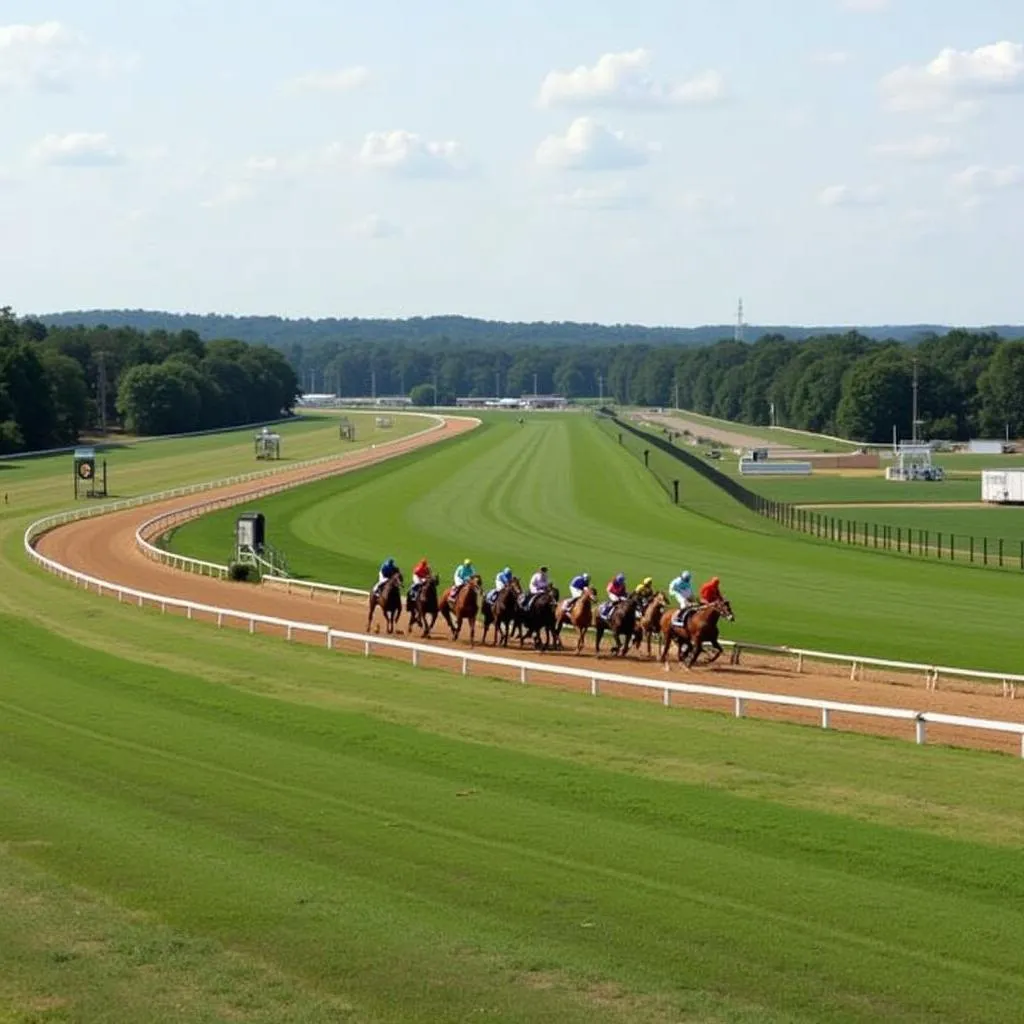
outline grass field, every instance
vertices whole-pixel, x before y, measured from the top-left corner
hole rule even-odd
[[[1024,793],[1015,759],[559,692],[401,666],[192,624],[83,593],[35,570],[20,553],[21,533],[28,519],[65,505],[66,456],[22,485],[17,504],[0,512],[0,933],[0,1022],[425,1022],[454,1021],[771,1024],[894,1021],[1017,1022],[1024,993],[1021,848],[1024,843]],[[617,557],[658,550],[681,524],[701,543],[725,539],[737,546],[737,564],[779,539],[757,519],[758,535],[704,494],[702,515],[669,508],[649,475],[594,426],[568,417],[517,431],[500,423],[436,451],[333,482],[357,565],[372,525],[355,513],[394,509],[408,482],[419,489],[407,515],[448,540],[480,527],[477,491],[491,489],[490,529],[509,529],[516,545],[583,534],[595,549],[604,529]],[[252,459],[247,447],[180,441],[145,448],[119,477],[122,494],[238,472]],[[312,442],[308,456],[331,450],[333,426]]]
[[[652,451],[652,470],[681,475],[684,509],[674,507],[649,472],[589,418],[564,416],[531,421],[524,427],[497,420],[441,449],[413,455],[359,475],[309,485],[261,501],[273,543],[286,551],[292,571],[306,577],[359,586],[373,583],[378,563],[390,553],[406,568],[424,554],[446,574],[465,556],[489,577],[507,563],[521,575],[546,562],[562,587],[571,575],[586,568],[602,583],[620,568],[635,581],[649,573],[663,586],[685,566],[702,579],[718,573],[739,617],[726,632],[749,640],[914,660],[941,657],[948,663],[967,660],[973,666],[1013,671],[1020,663],[1018,620],[1024,605],[1024,579],[939,564],[911,563],[892,555],[832,547],[791,532],[742,508],[715,486],[660,452]],[[182,526],[173,536],[172,549],[204,558],[221,559],[237,513],[228,509]],[[953,591],[978,611],[970,654],[956,650],[932,609],[935,594]],[[851,614],[851,594],[872,595]]]
[[[826,437],[823,435],[777,427],[758,426],[730,421],[687,411],[667,408],[664,415],[676,416],[697,424],[774,444],[785,445],[804,450],[826,453],[844,453],[852,451],[859,447],[856,443]],[[649,411],[645,409],[638,409],[642,412]]]

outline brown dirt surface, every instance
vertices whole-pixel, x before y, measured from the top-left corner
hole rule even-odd
[[[196,496],[186,496],[63,525],[38,538],[37,549],[44,555],[68,567],[118,585],[168,597],[363,634],[366,627],[366,597],[303,593],[301,582],[291,584],[292,594],[280,586],[241,584],[180,572],[146,558],[136,547],[136,528],[157,514],[193,504]],[[674,664],[667,673],[657,663],[634,651],[626,660],[585,653],[520,651],[518,641],[505,650],[480,647],[478,626],[478,652],[593,671],[611,672],[659,681],[691,682],[737,689],[1020,722],[1024,722],[1024,703],[1004,699],[998,686],[943,679],[937,692],[926,691],[924,677],[864,670],[864,678],[851,683],[849,666],[817,665],[798,674],[791,658],[744,653],[741,665],[729,664],[728,652],[717,665],[687,671]],[[355,470],[473,428],[476,420],[448,417],[442,430],[394,443],[385,450],[363,450],[338,463],[338,473]],[[1020,753],[1018,736],[929,725],[928,741]],[[913,740],[913,723],[833,713],[832,728]],[[746,714],[820,726],[819,711],[769,706],[750,701]],[[731,698],[672,694],[675,706],[733,712]],[[589,688],[586,680],[533,672],[528,682],[582,692]],[[601,694],[662,701],[663,691],[601,684]],[[519,681],[519,669],[467,664],[467,673]],[[209,500],[235,494],[241,500],[262,482],[254,481],[203,493]],[[439,619],[436,638],[426,642],[441,648],[470,651],[466,636],[456,643],[449,640],[443,621]],[[462,662],[423,654],[420,665],[462,670]],[[324,469],[318,466],[278,475],[275,480],[292,479],[296,485]],[[411,652],[378,647],[374,654],[409,661]],[[322,637],[295,632],[295,642],[324,643]],[[336,648],[362,651],[364,640],[335,643]],[[284,636],[285,630],[258,624],[258,632]],[[224,625],[248,628],[246,620],[224,618]],[[397,637],[420,641],[419,631],[407,638],[403,626]],[[194,619],[214,623],[211,616],[195,612]]]

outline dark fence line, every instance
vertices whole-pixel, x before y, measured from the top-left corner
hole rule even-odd
[[[748,489],[736,480],[689,452],[675,446],[670,440],[650,433],[620,419],[607,409],[601,409],[598,414],[615,426],[620,445],[626,433],[642,442],[667,454],[694,470],[752,511],[789,529],[819,539],[848,546],[984,567],[1024,570],[1024,540],[1014,541],[909,527],[893,526],[836,516],[767,498]],[[679,480],[667,481],[654,471],[656,478],[675,503],[679,504]],[[649,468],[649,461],[645,452],[641,456]]]

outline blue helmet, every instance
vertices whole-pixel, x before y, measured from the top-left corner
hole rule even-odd
[[[386,567],[391,568],[395,568],[395,562],[393,557],[388,557],[385,563]]]
[[[615,576],[615,582],[622,584],[626,582],[625,574],[620,573]]]

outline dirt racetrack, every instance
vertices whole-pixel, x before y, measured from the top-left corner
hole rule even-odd
[[[361,597],[310,596],[297,581],[291,594],[279,588],[227,582],[177,571],[150,560],[137,549],[135,535],[140,524],[160,513],[196,503],[193,495],[63,525],[40,537],[36,546],[42,554],[70,568],[116,584],[164,596],[362,633],[366,624],[366,599]],[[850,682],[848,666],[816,666],[797,675],[792,659],[744,654],[741,665],[728,664],[728,652],[717,665],[686,671],[674,665],[667,675],[660,666],[635,653],[624,660],[594,655],[588,639],[589,654],[521,651],[516,641],[505,651],[488,647],[485,652],[526,660],[643,677],[656,681],[696,682],[724,687],[1003,720],[1024,722],[1024,703],[1005,699],[997,687],[943,679],[938,692],[926,692],[923,677],[896,673]],[[350,471],[473,428],[472,419],[447,418],[443,430],[396,442],[385,451],[361,450],[337,465],[339,473]],[[928,741],[1020,754],[1019,737],[929,724]],[[831,728],[913,740],[913,723],[833,713]],[[781,708],[749,701],[746,714],[820,726],[820,712],[810,709]],[[732,712],[732,699],[672,694],[675,706]],[[602,684],[602,694],[661,701],[663,691]],[[533,673],[530,685],[547,685],[583,692],[587,685],[584,680]],[[469,665],[469,673],[518,681],[518,670]],[[241,498],[261,483],[254,481],[204,493],[210,499],[236,494]],[[294,479],[295,484],[324,469],[320,466],[278,475],[277,480]],[[419,664],[452,669],[461,663],[424,654]],[[737,625],[724,624],[723,637],[742,638],[742,607]],[[377,647],[374,654],[409,661],[410,653]],[[284,634],[283,630],[259,625],[259,632]],[[443,620],[439,620],[436,635],[448,637]],[[452,648],[452,641],[432,639],[431,644]],[[338,642],[337,647],[362,650],[362,646]],[[225,619],[225,624],[248,628],[244,622]],[[213,621],[211,617],[196,613],[195,619]],[[456,647],[469,650],[465,637]],[[308,642],[324,642],[306,633]],[[410,639],[420,641],[419,630]]]

